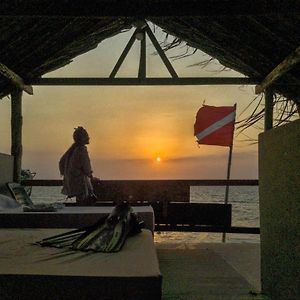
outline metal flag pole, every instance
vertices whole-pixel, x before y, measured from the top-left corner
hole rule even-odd
[[[234,128],[233,126],[232,137],[232,142],[229,148],[228,164],[227,169],[227,182],[226,186],[225,195],[224,204],[228,204],[229,188],[229,182],[231,170],[232,153],[233,147],[233,142]],[[223,232],[222,235],[222,242],[225,243],[226,241],[226,232]],[[234,104],[234,108],[236,112],[236,104]]]

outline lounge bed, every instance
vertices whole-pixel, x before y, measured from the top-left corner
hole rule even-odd
[[[110,299],[161,299],[161,287],[162,279],[159,268],[158,261],[151,231],[145,229],[138,235],[128,238],[122,250],[116,253],[72,252],[66,252],[62,249],[42,247],[31,243],[52,235],[62,233],[64,229],[0,229],[0,251],[1,255],[0,274],[0,300],[15,299],[42,299],[47,300],[60,299],[64,300],[85,299],[99,299],[103,300]]]

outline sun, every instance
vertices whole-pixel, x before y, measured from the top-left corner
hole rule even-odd
[[[161,157],[156,157],[156,162],[159,162],[157,163],[161,162]]]

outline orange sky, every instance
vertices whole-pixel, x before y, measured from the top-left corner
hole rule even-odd
[[[252,87],[229,86],[125,87],[40,87],[34,86],[34,96],[23,95],[23,168],[38,172],[36,178],[59,179],[57,163],[60,157],[71,144],[73,127],[84,126],[90,134],[91,142],[88,147],[95,175],[103,179],[128,179],[191,178],[196,179],[225,178],[228,153],[228,147],[208,146],[204,145],[198,148],[193,135],[193,126],[197,111],[205,100],[206,105],[232,105],[236,102],[238,120],[243,117],[239,115],[255,96]],[[103,42],[96,49],[76,58],[73,63],[48,75],[49,76],[107,77],[115,64],[132,32],[127,32]],[[232,178],[257,178],[257,145],[251,146],[242,141],[246,136],[240,135],[235,139],[232,166]],[[240,76],[233,72],[215,73],[221,68],[216,64],[212,64],[204,70],[199,67],[187,67],[208,57],[199,51],[195,55],[184,59],[171,61],[179,76]],[[10,100],[4,99],[0,104],[0,152],[10,153]],[[117,76],[137,77],[139,50],[137,41]],[[147,68],[148,76],[169,76],[158,56],[151,55],[154,51],[147,40]],[[185,52],[185,47],[172,52],[168,56]],[[258,132],[252,129],[247,133],[256,138]],[[157,31],[158,40],[164,40],[161,32]],[[161,162],[156,161],[157,156],[161,157]]]

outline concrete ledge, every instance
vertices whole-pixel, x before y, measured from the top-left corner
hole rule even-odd
[[[271,299],[282,300],[296,300],[300,299],[300,286],[299,282],[300,274],[300,203],[300,190],[299,186],[300,172],[300,119],[284,126],[266,132],[259,135],[259,187],[260,209],[261,237],[262,275],[262,289]]]

